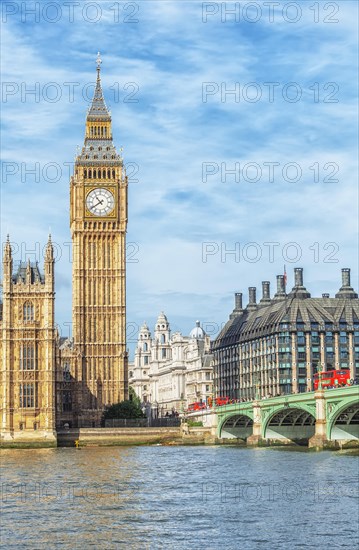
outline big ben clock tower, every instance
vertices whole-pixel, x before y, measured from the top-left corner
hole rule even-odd
[[[104,406],[124,400],[128,395],[126,338],[126,260],[127,196],[128,183],[121,156],[117,153],[112,140],[111,117],[104,100],[100,76],[101,60],[98,54],[97,63],[97,80],[93,100],[87,115],[84,145],[80,154],[76,157],[74,173],[70,182],[70,221],[73,249],[73,306],[73,332],[74,346],[80,359],[81,366],[77,378],[79,382],[78,401],[79,425],[98,427]]]

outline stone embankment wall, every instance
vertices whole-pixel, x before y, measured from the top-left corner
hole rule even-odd
[[[58,446],[115,446],[146,445],[155,444],[170,445],[199,444],[212,443],[210,430],[202,428],[195,428],[183,429],[182,426],[173,428],[88,428],[72,429],[60,431],[57,435],[58,441]]]

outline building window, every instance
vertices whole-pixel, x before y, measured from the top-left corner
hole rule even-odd
[[[71,412],[72,410],[72,395],[70,391],[64,391],[62,397],[62,404],[63,412]]]
[[[143,345],[143,351],[147,351],[148,349],[148,344],[145,342]]]
[[[146,392],[147,388],[147,385],[144,385],[143,387],[143,391],[144,389]]]
[[[148,365],[149,358],[147,357],[149,356],[144,356],[144,365]]]
[[[24,322],[30,322],[34,320],[34,307],[32,302],[25,302],[23,308],[23,316]]]
[[[210,386],[208,385],[206,385],[206,392],[209,392],[210,390]]]
[[[166,349],[162,349],[162,359],[165,359],[166,357]]]
[[[70,367],[69,363],[66,362],[64,365],[63,370],[63,379],[66,383],[67,382],[71,380]]]
[[[38,424],[39,423],[35,422],[34,421],[33,426],[34,431],[36,431],[38,428]]]
[[[132,378],[133,376],[133,372],[131,371],[129,371],[129,378]]]
[[[35,368],[35,351],[34,344],[22,344],[20,350],[20,370],[34,370]]]
[[[21,422],[19,425],[19,429],[20,431],[24,430],[24,423]]]
[[[37,388],[36,383],[21,383],[20,386],[20,408],[32,408],[37,407]]]
[[[205,374],[205,378],[206,380],[210,380],[211,378],[211,374],[210,372],[206,372]]]
[[[166,338],[164,334],[163,335],[162,333],[161,338],[160,340],[162,344],[166,343]]]

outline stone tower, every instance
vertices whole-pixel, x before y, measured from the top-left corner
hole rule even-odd
[[[99,426],[103,407],[127,399],[128,387],[126,338],[126,262],[127,194],[128,184],[122,158],[117,152],[113,143],[111,117],[103,96],[100,74],[101,58],[97,57],[97,80],[93,100],[87,115],[84,145],[75,162],[74,174],[70,182],[70,224],[73,247],[72,283],[73,287],[73,331],[74,345],[82,356],[82,371],[79,409],[81,426]]]
[[[1,438],[7,442],[24,443],[37,441],[47,441],[49,445],[56,445],[55,420],[55,357],[56,335],[54,316],[54,254],[50,236],[45,251],[44,274],[41,273],[37,263],[20,263],[17,271],[13,274],[13,263],[11,245],[8,237],[4,247],[3,262],[3,292],[2,315],[0,323],[1,333],[0,346],[1,350],[0,393],[1,423]]]

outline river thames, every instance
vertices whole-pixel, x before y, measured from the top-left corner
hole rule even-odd
[[[149,446],[145,447],[108,447],[72,449],[1,450],[1,525],[2,529],[1,544],[2,548],[61,549],[95,548],[107,550],[124,547],[139,549],[293,549],[354,548],[358,536],[359,510],[358,491],[359,457],[347,452],[314,452],[271,449],[249,449],[229,446],[190,447]]]

